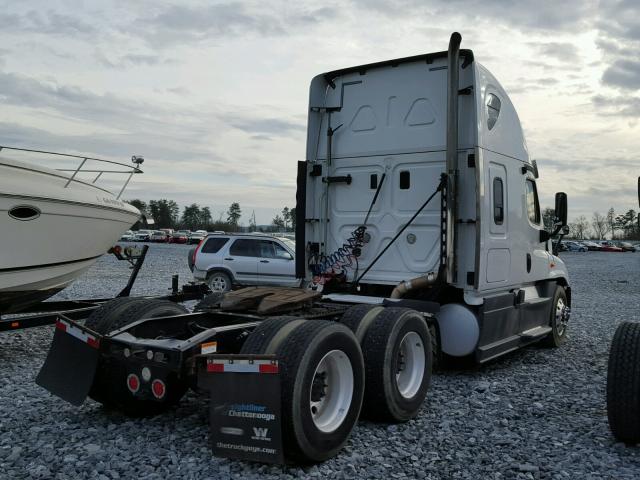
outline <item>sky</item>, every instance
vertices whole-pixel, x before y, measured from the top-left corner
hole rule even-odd
[[[640,3],[633,1],[572,0],[525,2],[498,0],[327,0],[323,2],[295,1],[109,1],[91,2],[56,0],[19,2],[0,0],[0,145],[77,153],[126,162],[134,155],[145,156],[144,173],[133,178],[124,198],[175,199],[181,206],[195,202],[210,207],[216,219],[234,201],[240,202],[245,225],[254,211],[258,224],[268,223],[284,206],[295,206],[296,161],[304,159],[309,82],[316,74],[344,67],[447,49],[450,32],[462,33],[462,48],[473,49],[476,59],[490,70],[508,91],[523,124],[531,158],[537,160],[540,172],[539,187],[542,206],[552,206],[555,191],[568,192],[570,219],[596,211],[637,209],[636,179],[640,171]]]

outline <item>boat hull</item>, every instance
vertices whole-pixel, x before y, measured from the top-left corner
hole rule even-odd
[[[139,210],[117,199],[109,192],[87,183],[73,181],[66,187],[68,177],[55,171],[37,168],[27,164],[0,160],[0,260],[0,312],[7,313],[22,310],[62,290],[85,271],[120,238],[121,234],[131,227],[140,217]],[[32,218],[25,218],[24,211],[33,213]]]

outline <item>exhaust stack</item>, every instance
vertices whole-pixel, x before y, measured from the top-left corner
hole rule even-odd
[[[457,215],[456,194],[458,167],[458,101],[459,79],[459,56],[461,40],[461,35],[455,31],[451,36],[448,51],[448,70],[447,123],[446,158],[447,188],[447,216],[446,223],[447,227],[445,268],[446,272],[446,282],[450,284],[455,281],[455,228]]]

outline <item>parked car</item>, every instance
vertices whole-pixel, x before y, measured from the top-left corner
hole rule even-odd
[[[598,243],[591,241],[583,241],[582,244],[586,246],[589,251],[600,251],[602,250],[602,246]]]
[[[164,243],[168,241],[168,235],[165,231],[157,230],[152,233],[150,237],[150,241],[156,243]]]
[[[579,242],[573,241],[565,241],[561,243],[563,243],[566,251],[579,252],[584,252],[588,251],[588,247]]]
[[[266,285],[299,286],[299,281],[295,276],[294,249],[287,243],[278,238],[255,235],[242,235],[217,234],[209,236],[195,249],[190,253],[189,262],[192,267],[195,279],[206,282],[213,291],[223,292],[230,290],[233,285]]]
[[[621,252],[624,250],[623,249],[608,241],[605,241],[601,243],[602,249],[602,251],[611,252]]]
[[[135,235],[133,231],[132,230],[128,230],[120,237],[120,241],[134,241],[135,239]]]
[[[146,242],[150,241],[150,238],[154,231],[152,230],[139,230],[135,232],[134,233],[134,241],[141,242]]]
[[[163,228],[158,230],[166,233],[168,237],[172,235],[174,233],[174,229],[170,228]]]
[[[635,246],[628,242],[618,242],[617,245],[618,246],[624,251],[633,252],[635,252]]]
[[[187,244],[189,240],[190,231],[186,230],[179,230],[174,232],[171,236],[169,240],[170,243]]]
[[[205,230],[198,230],[194,232],[192,232],[189,236],[188,243],[191,244],[197,244],[205,238],[208,234]]]

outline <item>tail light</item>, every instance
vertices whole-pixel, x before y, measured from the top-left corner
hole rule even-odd
[[[152,383],[151,387],[152,391],[153,394],[156,399],[161,399],[165,396],[166,392],[166,388],[165,384],[161,380],[155,379]]]
[[[127,378],[127,386],[130,391],[135,394],[139,389],[140,387],[140,381],[137,375],[133,374],[129,374]]]
[[[192,263],[194,266],[195,269],[196,257],[197,253],[203,243],[206,239],[206,237],[202,239],[201,239],[193,253],[192,259]]]

